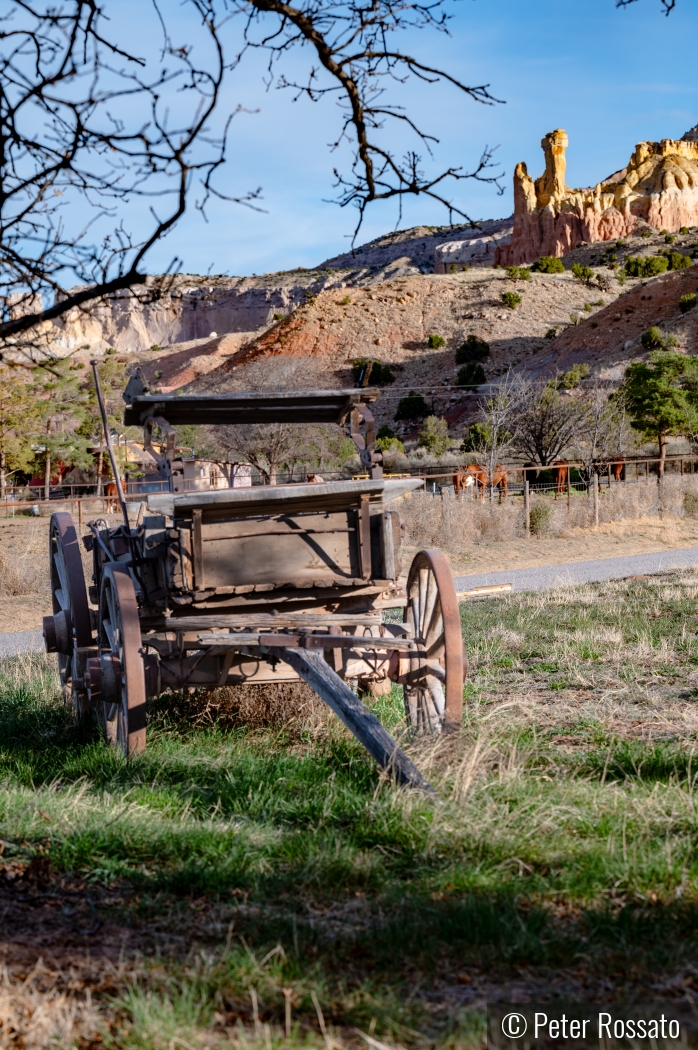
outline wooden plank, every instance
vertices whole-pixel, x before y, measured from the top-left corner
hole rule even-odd
[[[371,544],[370,519],[370,511],[368,494],[361,494],[358,510],[360,564],[361,568],[361,575],[364,580],[370,580],[372,573]]]
[[[189,425],[228,425],[270,423],[343,423],[354,405],[374,402],[380,395],[380,389],[375,388],[268,392],[244,392],[232,394],[181,395],[141,394],[132,398],[125,409],[124,418],[125,425],[141,425],[150,417],[161,416],[174,426]]]
[[[197,637],[202,646],[261,646],[266,647],[282,645],[297,648],[322,649],[343,648],[363,649],[387,651],[394,650],[407,651],[414,650],[416,656],[419,654],[413,639],[404,638],[357,635],[317,634],[308,636],[289,634],[250,632],[239,632],[227,634],[201,632]]]
[[[398,783],[409,785],[433,795],[437,794],[417,768],[375,716],[356,696],[327,663],[320,652],[279,647],[269,651],[292,667],[312,688],[350,730],[381,767],[394,776]]]
[[[201,590],[205,589],[205,583],[202,534],[202,510],[197,508],[193,511],[192,520],[192,544],[194,579],[194,585],[197,590]]]
[[[175,616],[167,618],[160,629],[167,631],[180,630],[199,630],[221,628],[239,628],[272,625],[279,628],[292,627],[319,627],[376,626],[381,624],[381,612],[360,614],[350,612],[342,613],[282,613],[272,613],[258,612],[246,614],[231,614],[188,616]],[[400,633],[406,633],[407,629],[403,624],[389,626],[400,629]]]
[[[503,595],[511,592],[512,588],[512,584],[506,582],[505,584],[487,585],[476,587],[467,591],[457,593],[458,599],[471,599]]]

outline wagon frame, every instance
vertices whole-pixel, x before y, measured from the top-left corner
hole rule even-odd
[[[76,530],[69,513],[53,514],[49,537],[53,614],[43,620],[46,649],[57,653],[63,692],[79,717],[97,716],[106,739],[129,757],[146,747],[146,699],[169,690],[215,689],[224,685],[306,681],[397,781],[428,789],[425,779],[356,693],[358,684],[375,693],[387,692],[394,681],[403,685],[407,720],[415,731],[451,729],[460,723],[466,659],[461,637],[458,601],[449,564],[441,551],[419,551],[408,570],[406,586],[400,583],[400,517],[390,503],[422,484],[419,479],[383,479],[381,452],[375,451],[375,422],[371,406],[380,393],[375,388],[210,395],[151,395],[137,372],[125,390],[125,424],[143,426],[144,442],[169,490],[127,503],[118,477],[96,366],[92,363],[124,524],[110,529],[104,520],[90,521],[82,543],[93,554],[92,584],[86,587]],[[285,484],[210,491],[183,492],[181,465],[176,453],[176,426],[188,424],[329,423],[346,424],[369,478],[361,480]],[[383,623],[382,610],[403,607],[403,623]],[[159,452],[152,443],[155,425],[165,438]]]

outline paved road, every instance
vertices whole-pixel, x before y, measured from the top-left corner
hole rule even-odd
[[[622,578],[638,574],[651,574],[666,570],[698,565],[698,547],[689,548],[611,558],[582,561],[533,568],[501,571],[456,577],[457,591],[463,591],[482,586],[511,582],[513,591],[527,591],[545,589],[556,586],[574,585]],[[41,630],[0,634],[0,658],[16,655],[33,650],[43,650],[43,642]]]
[[[506,583],[512,583],[512,591],[527,591],[545,589],[556,586],[573,585],[622,578],[638,574],[651,574],[665,570],[698,565],[698,547],[687,548],[619,557],[590,560],[524,569],[499,571],[489,573],[460,576],[456,578],[457,591],[462,591],[481,586]]]
[[[0,633],[0,658],[17,655],[34,650],[39,650],[43,649],[43,639],[41,630],[27,631],[5,633]]]

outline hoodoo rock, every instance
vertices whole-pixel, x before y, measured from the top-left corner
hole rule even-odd
[[[641,223],[671,232],[698,224],[698,134],[695,127],[680,140],[639,143],[627,166],[591,188],[571,189],[565,185],[567,134],[561,129],[548,133],[541,142],[545,157],[545,173],[534,182],[523,162],[517,165],[514,174],[514,222],[511,244],[498,247],[495,261],[501,265],[515,265],[534,261],[542,256],[561,256],[584,243],[612,240],[631,235]]]

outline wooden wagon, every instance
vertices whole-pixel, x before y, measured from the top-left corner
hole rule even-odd
[[[401,523],[394,501],[421,484],[417,478],[383,479],[380,453],[374,450],[375,425],[370,406],[380,391],[371,389],[194,396],[148,394],[135,376],[126,389],[125,424],[140,425],[170,491],[148,495],[144,502],[129,502],[119,493],[125,523],[114,529],[94,520],[81,541],[93,557],[92,586],[86,587],[77,532],[69,513],[54,513],[50,526],[50,555],[53,614],[44,620],[46,650],[57,653],[64,693],[80,717],[97,716],[107,739],[128,757],[146,747],[146,699],[170,690],[207,689],[242,683],[262,686],[304,679],[352,731],[382,767],[391,769],[398,780],[425,787],[422,776],[355,692],[402,684],[408,723],[416,730],[438,731],[460,723],[465,662],[456,589],[446,558],[438,550],[419,551],[408,570],[406,584],[399,583]],[[174,427],[191,424],[348,423],[368,479],[181,492]],[[403,608],[403,622],[383,622],[382,610]],[[157,452],[151,441],[156,424],[167,443]]]

